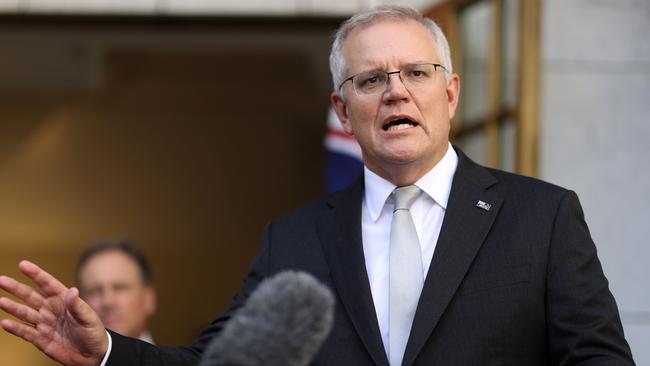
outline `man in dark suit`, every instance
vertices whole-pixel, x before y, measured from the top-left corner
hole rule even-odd
[[[3,321],[3,328],[30,341],[53,358],[70,365],[195,365],[209,341],[263,279],[285,269],[305,270],[333,289],[337,303],[332,333],[312,363],[318,365],[634,365],[614,300],[610,293],[575,193],[540,181],[478,166],[448,142],[450,120],[454,116],[460,92],[460,79],[452,70],[447,42],[436,24],[407,8],[387,7],[363,12],[344,23],[337,34],[330,59],[335,88],[331,99],[346,132],[354,134],[362,147],[365,167],[364,175],[349,188],[318,201],[266,227],[262,249],[231,308],[208,327],[190,348],[158,348],[111,332],[108,338],[99,319],[78,297],[76,289],[68,289],[32,263],[22,262],[20,268],[42,288],[45,297],[7,277],[0,278],[0,286],[25,301],[29,307],[2,298],[1,307],[29,324]]]

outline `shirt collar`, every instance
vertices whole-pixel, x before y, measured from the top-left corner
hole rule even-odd
[[[423,191],[444,209],[446,209],[453,179],[458,162],[458,157],[450,143],[447,151],[441,160],[428,172],[414,184]],[[387,200],[396,186],[390,182],[371,171],[364,166],[365,203],[373,222],[378,219]]]
[[[139,339],[148,343],[155,345],[155,343],[151,334],[149,331],[145,331],[140,335]]]

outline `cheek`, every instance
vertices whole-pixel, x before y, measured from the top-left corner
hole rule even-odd
[[[359,138],[359,135],[363,136],[368,134],[372,130],[374,121],[375,121],[378,112],[376,108],[365,106],[360,106],[353,109],[350,107],[349,114],[350,118],[349,123],[353,133]]]
[[[125,306],[126,306],[134,313],[141,313],[145,307],[146,303],[146,299],[144,295],[142,294],[138,294],[136,295],[130,296],[129,298],[125,300]]]
[[[131,311],[131,310],[136,308],[137,302],[137,296],[135,296],[127,291],[115,295],[115,301],[120,308],[125,309]]]
[[[449,129],[450,122],[449,107],[447,103],[440,102],[438,103],[429,103],[422,108],[421,110],[425,118],[432,129],[433,129],[432,133],[440,132],[444,132],[445,129]]]
[[[88,298],[85,300],[90,307],[97,311],[102,308],[102,302],[100,298],[98,297],[90,297],[92,298]]]

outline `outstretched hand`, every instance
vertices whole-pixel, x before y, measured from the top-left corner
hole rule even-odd
[[[52,359],[67,366],[99,366],[108,348],[108,338],[104,327],[98,315],[81,299],[77,288],[68,288],[50,274],[28,261],[21,261],[18,266],[21,272],[35,282],[40,292],[7,276],[0,276],[0,288],[6,291],[24,302],[24,305],[4,297],[0,297],[0,308],[21,321],[2,320],[1,325],[6,331],[31,343]]]

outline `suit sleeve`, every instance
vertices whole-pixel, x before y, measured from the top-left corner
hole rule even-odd
[[[574,192],[569,191],[560,203],[555,219],[550,247],[547,277],[547,290],[546,303],[548,318],[549,351],[553,365],[634,365],[629,347],[624,337],[623,330],[615,300],[608,287],[608,282],[604,275],[594,244],[590,236],[578,198]]]
[[[240,308],[261,281],[268,276],[269,266],[269,258],[271,247],[271,224],[265,228],[262,240],[262,247],[240,289],[239,293],[235,296],[226,312],[213,321],[197,338],[190,347],[160,347],[115,333],[110,331],[113,344],[106,366],[194,366],[199,364],[202,355],[212,339],[217,335],[236,310]]]

